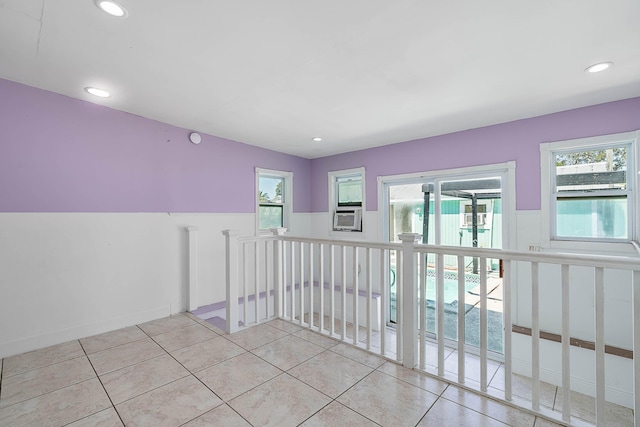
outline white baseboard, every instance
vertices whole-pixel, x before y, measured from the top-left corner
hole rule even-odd
[[[18,354],[90,336],[126,327],[169,316],[171,313],[170,305],[163,306],[126,315],[83,324],[57,330],[12,341],[8,341],[0,343],[0,358],[3,358]]]

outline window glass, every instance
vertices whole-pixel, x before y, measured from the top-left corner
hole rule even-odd
[[[259,218],[259,229],[265,229],[275,228],[284,226],[284,219],[285,181],[284,177],[260,175],[258,180],[259,184],[258,194],[259,206],[258,212]]]
[[[630,204],[628,192],[629,187],[627,155],[630,150],[628,145],[607,147],[591,147],[587,149],[553,153],[554,171],[554,186],[556,237],[562,239],[629,239],[630,233],[628,229]]]
[[[359,174],[354,176],[340,177],[336,178],[337,198],[338,206],[362,206],[362,176]]]
[[[627,163],[627,147],[617,147],[604,150],[579,151],[568,153],[556,154],[555,158],[556,176],[556,191],[560,192],[575,191],[589,191],[608,189],[625,189],[627,185],[626,177]]]
[[[271,206],[259,205],[259,227],[264,230],[274,228],[283,227],[283,206]]]
[[[284,199],[283,196],[284,182],[284,178],[280,177],[267,176],[261,175],[259,178],[259,197],[260,203],[275,203],[282,204]]]
[[[557,203],[557,235],[565,237],[611,239],[624,239],[628,237],[627,224],[627,202],[626,197],[585,197],[583,198],[558,198]]]

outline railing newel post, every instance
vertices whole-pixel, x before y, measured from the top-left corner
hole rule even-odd
[[[239,266],[238,259],[238,237],[240,233],[238,230],[233,230],[227,229],[222,232],[225,237],[225,246],[226,262],[225,266],[226,298],[226,332],[230,334],[238,330],[238,281],[239,274],[238,270]]]
[[[188,307],[190,312],[198,308],[198,233],[199,227],[193,226],[186,227],[188,239]]]
[[[419,239],[421,235],[413,233],[403,233],[398,236],[402,242],[403,264],[402,285],[402,319],[397,319],[402,322],[403,346],[402,351],[402,362],[404,366],[412,369],[416,367],[417,345],[417,333],[418,325],[416,301],[417,299],[416,272],[416,260],[414,246]]]

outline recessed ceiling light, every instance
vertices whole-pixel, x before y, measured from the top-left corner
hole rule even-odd
[[[85,87],[85,91],[90,94],[101,98],[107,98],[111,96],[109,92],[103,89],[92,87]]]
[[[317,142],[321,142],[322,140],[322,138],[320,137],[316,137],[312,138],[312,141]]]
[[[591,73],[595,73],[603,71],[607,69],[613,65],[613,62],[601,62],[603,63],[598,63],[590,66],[584,71]]]
[[[114,1],[110,0],[95,0],[95,4],[103,11],[110,15],[117,17],[126,17],[127,13],[126,9],[118,3]]]

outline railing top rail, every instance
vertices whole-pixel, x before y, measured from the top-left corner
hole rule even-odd
[[[536,262],[559,265],[564,264],[591,267],[595,266],[599,267],[640,271],[640,257],[567,253],[555,252],[516,251],[510,250],[437,245],[416,243],[413,250],[418,253],[433,253],[447,255],[460,255],[468,257],[482,257],[515,261]],[[402,248],[402,243],[367,242],[363,241],[322,239],[282,235],[263,235],[261,236],[247,236],[238,238],[239,243],[249,243],[259,241],[272,241],[277,239],[287,241],[353,247],[358,247],[387,250],[398,250]],[[632,242],[635,248],[640,252],[640,247],[637,242]]]
[[[569,264],[579,266],[586,266],[590,267],[594,266],[618,269],[633,270],[640,270],[640,258],[636,257],[567,253],[557,252],[552,253],[528,251],[515,251],[499,249],[475,248],[468,248],[453,246],[443,246],[419,244],[414,244],[415,251],[421,253],[434,253],[450,255],[461,255],[471,257],[479,257],[518,261],[538,262],[550,264]]]
[[[278,237],[282,237],[283,236],[267,235],[261,235],[259,236],[247,236],[239,237],[238,240],[239,243],[250,243],[258,241],[272,241],[278,239]]]
[[[363,241],[345,240],[341,240],[321,239],[301,237],[291,236],[279,236],[280,239],[286,241],[291,241],[309,243],[313,243],[331,245],[337,245],[351,247],[358,247],[378,249],[393,250],[401,249],[403,244],[397,243],[367,242]]]

